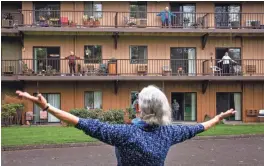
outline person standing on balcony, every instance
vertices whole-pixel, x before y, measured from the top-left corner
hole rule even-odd
[[[73,51],[70,51],[70,56],[69,56],[64,59],[68,59],[69,60],[68,65],[69,63],[70,73],[72,76],[75,74],[76,70],[75,71],[76,63],[76,59],[81,59],[79,57],[75,56],[75,55]]]
[[[226,76],[224,75],[229,76],[230,74],[230,62],[238,63],[236,61],[232,60],[228,54],[228,49],[225,53],[225,54],[222,58],[222,60],[219,60],[218,63],[223,62],[223,75]]]
[[[142,121],[139,125],[117,124],[110,124],[106,122],[101,122],[96,119],[85,119],[77,117],[65,111],[58,109],[47,103],[47,100],[40,94],[35,97],[26,92],[16,91],[16,92],[19,97],[27,99],[38,105],[43,111],[47,111],[59,119],[65,122],[73,125],[78,129],[84,131],[84,133],[101,141],[115,147],[118,166],[125,165],[138,165],[151,166],[158,165],[160,166],[164,165],[166,157],[171,146],[185,141],[185,140],[193,138],[197,134],[209,129],[225,118],[234,115],[236,111],[231,109],[214,117],[214,118],[208,121],[194,125],[171,125],[171,109],[166,95],[158,88],[154,86],[147,86],[141,91],[138,96],[140,115]]]
[[[158,14],[156,15],[161,17],[162,27],[167,26],[165,27],[169,27],[171,24],[171,18],[172,16],[176,16],[176,15],[172,13],[169,9],[169,7],[166,7],[164,11],[162,11]]]

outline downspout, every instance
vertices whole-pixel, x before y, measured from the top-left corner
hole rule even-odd
[[[74,108],[76,108],[76,86],[77,82],[75,80],[74,85]]]

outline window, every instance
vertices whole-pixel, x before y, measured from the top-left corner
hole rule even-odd
[[[59,109],[60,109],[61,106],[60,97],[61,99],[60,94],[54,93],[55,94],[49,93],[42,93],[43,97],[46,98],[47,102],[51,104],[53,106]],[[40,115],[41,108],[40,108],[35,104],[34,103],[33,111],[36,116],[34,116],[34,120],[33,118],[34,123],[38,123],[41,122]],[[60,120],[56,118],[56,117],[49,113],[48,112],[48,117],[47,122],[60,122]],[[36,96],[37,94],[35,93],[34,95]]]
[[[221,27],[226,28],[231,26],[234,27],[239,27],[240,25],[240,15],[241,9],[239,4],[216,4],[215,7],[215,17],[216,27],[221,28]]]
[[[91,46],[93,45],[87,45],[89,46],[84,46],[84,57],[85,63],[100,63],[102,59],[101,60],[102,56],[102,50],[101,46],[97,45]]]
[[[188,74],[188,76],[195,76],[196,74],[196,48],[188,48],[172,47],[171,50],[171,65],[172,73],[175,74]],[[183,71],[179,73],[178,72],[178,71]]]
[[[172,92],[171,95],[171,101],[172,115],[172,119],[175,121],[179,120],[182,121],[196,121],[197,111],[197,97],[196,93],[184,93]]]
[[[172,26],[188,28],[192,26],[193,26],[194,23],[196,23],[196,8],[195,4],[184,4],[174,3],[172,2],[170,6],[171,8],[171,12],[173,12],[176,16],[177,17],[172,17],[171,20]]]
[[[36,10],[34,16],[35,22],[38,23],[39,23],[44,26],[44,24],[49,23],[47,22],[51,19],[60,19],[60,2],[50,1],[48,2],[34,2],[34,9]]]
[[[130,2],[130,17],[137,18],[147,18],[147,2]]]
[[[242,99],[241,97],[241,93],[231,93],[220,92],[216,93],[216,113],[219,114],[222,112],[224,112],[231,108],[235,109],[237,112],[236,114],[230,117],[226,118],[228,120],[242,120],[241,117],[241,110],[242,106],[241,103]]]
[[[87,91],[89,92],[85,92],[84,97],[85,108],[90,109],[102,109],[102,92],[100,91]]]
[[[97,1],[96,2],[90,1],[85,1],[84,4],[84,12],[85,10],[84,14],[89,16],[88,17],[88,18],[92,17],[97,18],[102,18],[102,3]]]
[[[130,46],[130,63],[133,64],[140,64],[147,63],[147,46]]]
[[[131,91],[130,96],[130,104],[132,108],[134,102],[136,99],[136,94],[140,93],[137,91]]]
[[[34,64],[34,71],[39,72],[43,70],[47,71],[48,67],[52,70],[55,69],[57,73],[59,70],[60,72],[60,47],[33,47],[34,53],[33,52]]]

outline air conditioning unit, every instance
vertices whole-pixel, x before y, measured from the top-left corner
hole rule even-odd
[[[140,27],[145,28],[147,25],[147,19],[138,19],[137,22],[137,26]]]

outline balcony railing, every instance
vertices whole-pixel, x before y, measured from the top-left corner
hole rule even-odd
[[[208,76],[264,76],[264,59],[259,59],[249,60],[251,59],[236,60],[227,64],[223,64],[224,61],[212,59],[140,59],[142,60],[134,59],[101,59],[97,60],[85,59],[78,59],[74,63],[66,59],[33,59],[11,60],[1,60],[2,72],[2,76],[18,75],[33,76],[39,75],[40,76],[66,76],[70,75],[87,76],[109,76],[113,75],[126,76]]]
[[[12,27],[13,24],[21,26],[38,27],[75,27],[80,28],[103,27],[110,27],[115,28],[124,27],[145,28],[149,27],[164,28],[180,28],[184,29],[189,28],[197,28],[202,29],[211,28],[238,29],[243,28],[260,29],[264,29],[264,13],[202,13],[194,12],[196,13],[180,12],[173,12],[173,16],[170,17],[168,22],[162,22],[158,12],[118,12],[108,11],[94,12],[86,11],[69,11],[51,10],[47,11],[43,10],[22,10],[15,13],[9,13],[9,17],[5,17],[8,13],[2,13],[2,27]]]

